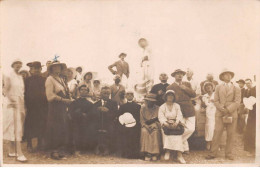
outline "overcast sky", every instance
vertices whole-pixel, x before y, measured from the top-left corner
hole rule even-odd
[[[223,68],[229,68],[236,73],[235,79],[250,77],[254,75],[259,67],[260,47],[260,14],[260,1],[252,0],[215,0],[205,1],[201,0],[195,1],[178,0],[138,1],[101,0],[85,1],[70,0],[56,1],[20,1],[9,0],[1,2],[1,56],[4,73],[8,70],[11,62],[16,58],[20,58],[26,63],[30,61],[38,60],[44,63],[53,58],[55,54],[59,55],[61,61],[72,67],[82,66],[88,71],[96,71],[103,76],[110,76],[107,66],[117,60],[121,52],[127,53],[126,61],[130,63],[130,69],[134,71],[134,66],[139,65],[139,61],[141,50],[138,46],[137,42],[139,38],[144,37],[149,41],[155,63],[156,80],[160,72],[166,72],[170,74],[176,68],[190,68],[194,71],[196,80],[203,80],[208,72],[212,72],[218,81],[218,75]]]

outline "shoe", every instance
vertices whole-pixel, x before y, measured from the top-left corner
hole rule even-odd
[[[22,156],[18,156],[17,159],[18,161],[22,162],[26,162],[27,160],[27,159],[23,154]]]
[[[209,152],[211,145],[210,147],[210,143],[207,143],[206,148]]]
[[[170,158],[170,152],[166,152],[164,156],[164,160],[168,161]]]
[[[61,158],[58,152],[54,152],[52,153],[51,154],[51,158],[55,160],[60,160]]]
[[[152,161],[157,161],[158,160],[157,156],[152,156]]]
[[[147,156],[145,156],[145,161],[151,161],[151,158]]]
[[[19,156],[15,153],[8,153],[8,157],[16,157]]]
[[[247,157],[254,157],[256,155],[253,153],[248,152],[247,155]]]
[[[231,155],[224,157],[229,160],[234,160],[234,157]]]
[[[182,156],[178,156],[177,159],[178,162],[182,164],[186,164],[186,162]]]
[[[215,156],[209,155],[204,158],[208,160],[209,160],[217,158]]]

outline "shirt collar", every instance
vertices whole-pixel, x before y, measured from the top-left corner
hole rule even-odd
[[[175,83],[178,85],[180,85],[184,82],[179,82],[181,83],[175,81]]]
[[[233,84],[231,82],[227,83],[224,82],[224,85],[228,85],[229,87]]]

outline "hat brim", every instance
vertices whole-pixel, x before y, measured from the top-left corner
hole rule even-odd
[[[241,80],[235,82],[237,83],[241,83],[245,84],[245,81],[239,81]]]
[[[211,85],[213,88],[213,92],[215,90],[215,86],[214,83],[209,82],[205,82],[203,86],[203,90],[206,91],[206,89],[205,89],[207,85]]]
[[[232,77],[232,80],[234,76],[234,72],[228,71],[224,71],[226,72],[222,72],[219,76],[219,78],[222,82],[223,80],[223,75],[227,73],[230,73]]]
[[[176,100],[176,96],[174,92],[167,92],[169,93],[165,93],[163,96],[163,100],[166,101],[166,99],[167,95],[172,94],[174,95],[174,101],[173,102],[177,101]]]
[[[174,72],[170,75],[173,77],[176,77],[174,76],[178,73],[182,73],[184,77],[186,74],[186,72],[184,71],[176,71],[178,72]]]
[[[67,69],[67,67],[65,63],[54,63],[50,65],[49,65],[47,69],[50,74],[52,71],[52,67],[58,65],[62,66],[61,67],[61,70]]]

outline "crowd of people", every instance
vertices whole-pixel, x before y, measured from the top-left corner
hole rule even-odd
[[[215,81],[212,74],[207,74],[207,79],[199,84],[193,78],[193,72],[189,69],[185,71],[177,68],[171,75],[175,80],[172,84],[168,84],[168,74],[162,73],[159,78],[161,82],[150,87],[143,96],[143,101],[136,101],[136,95],[140,95],[136,85],[133,89],[126,84],[129,76],[129,66],[124,60],[127,54],[123,53],[119,55],[120,60],[109,66],[109,70],[114,76],[114,85],[102,84],[101,80],[93,79],[93,72],[82,73],[82,67],[72,68],[57,60],[46,62],[47,71],[42,73],[42,64],[38,61],[28,63],[29,71],[20,70],[23,64],[21,60],[16,60],[11,64],[12,70],[10,75],[4,76],[3,83],[3,97],[4,124],[3,135],[4,139],[9,141],[9,152],[8,156],[17,158],[17,160],[23,162],[27,160],[21,148],[21,142],[26,140],[28,152],[46,151],[52,159],[65,159],[68,154],[83,154],[87,151],[91,151],[98,155],[104,155],[115,154],[121,157],[132,159],[143,159],[147,161],[155,161],[160,159],[160,155],[164,153],[164,159],[169,161],[171,153],[175,155],[178,162],[183,164],[187,162],[182,154],[189,154],[189,144],[188,140],[195,131],[196,121],[196,112],[204,109],[206,114],[205,133],[205,138],[209,152],[205,159],[213,159],[217,157],[224,129],[227,133],[225,152],[226,159],[233,160],[233,149],[235,131],[244,134],[244,148],[251,155],[255,155],[256,115],[256,89],[251,79],[237,81],[239,88],[231,82],[235,73],[227,69],[220,73],[219,78],[223,83]],[[32,138],[37,138],[37,147],[33,147]],[[145,55],[142,62],[146,62],[150,59]],[[144,77],[148,75],[144,69]],[[150,84],[145,80],[146,85]]]

